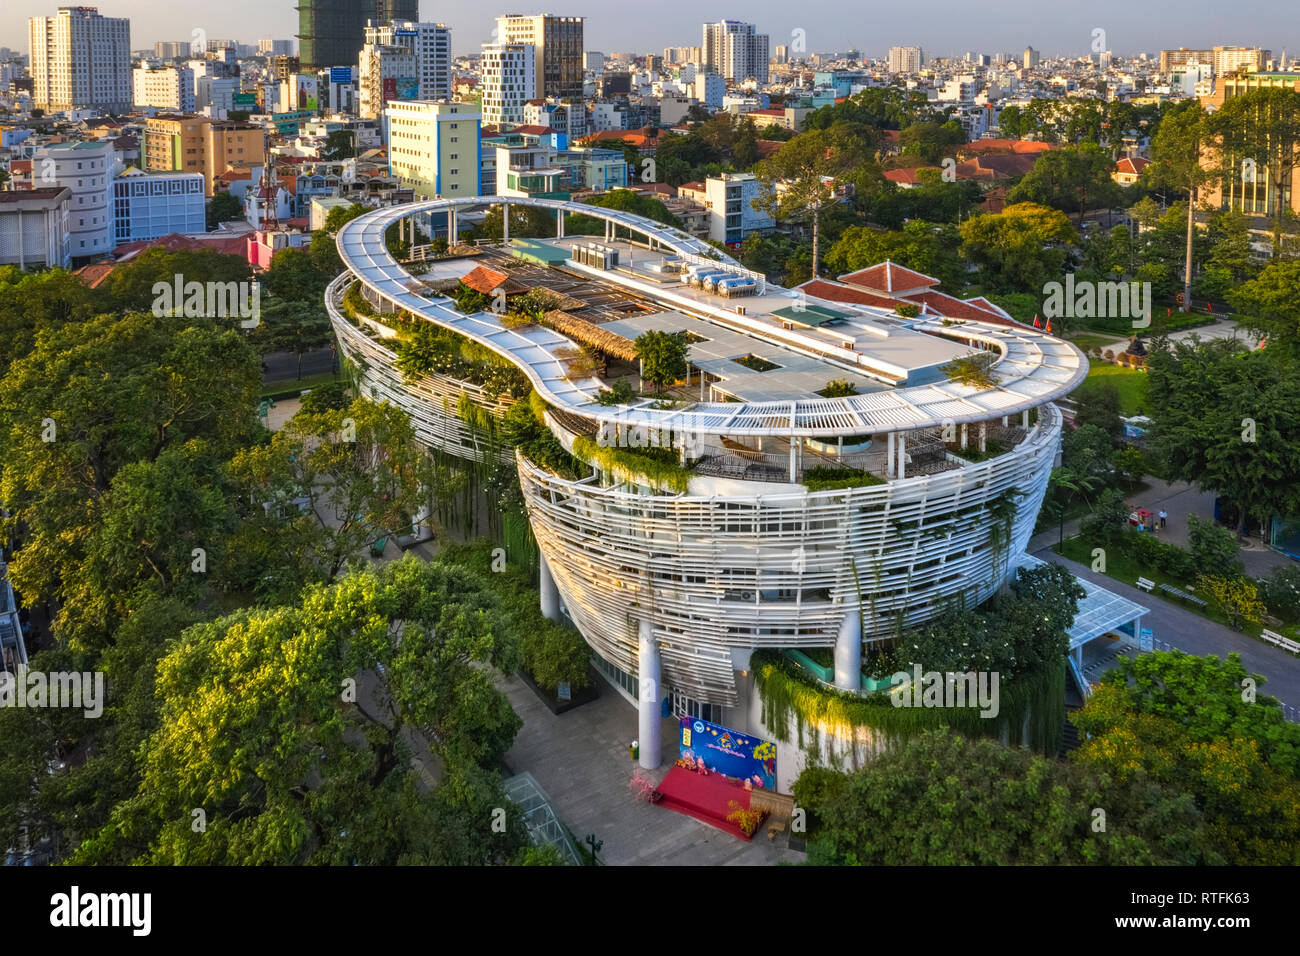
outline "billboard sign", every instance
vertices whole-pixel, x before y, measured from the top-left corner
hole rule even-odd
[[[773,742],[699,719],[686,716],[680,719],[679,749],[681,757],[703,762],[709,771],[740,780],[749,780],[757,789],[774,789],[776,785],[776,746]]]

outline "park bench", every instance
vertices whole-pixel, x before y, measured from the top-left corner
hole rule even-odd
[[[1261,631],[1261,637],[1266,641],[1282,648],[1294,654],[1300,654],[1300,644],[1282,635],[1267,629]]]
[[[1205,600],[1169,584],[1160,584],[1159,589],[1168,594],[1185,602],[1193,605],[1202,610],[1208,606]]]
[[[1153,591],[1155,584],[1154,582],[1148,579],[1139,577],[1136,582],[1136,587],[1149,593]]]

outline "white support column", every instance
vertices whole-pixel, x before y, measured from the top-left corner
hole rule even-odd
[[[700,401],[704,403],[705,399],[706,377],[704,370],[700,369]]]
[[[981,454],[986,453],[987,435],[987,422],[980,422],[979,431],[979,450]]]
[[[565,222],[564,218],[565,214],[563,209],[557,209],[557,238],[564,238],[565,234]]]
[[[661,728],[660,701],[662,697],[660,652],[653,634],[650,618],[646,616],[641,619],[639,625],[638,656],[639,698],[638,707],[639,763],[642,768],[649,770],[659,767],[661,760]]]
[[[960,448],[964,450],[968,447],[968,424],[964,423],[960,427]]]
[[[447,214],[447,236],[449,247],[455,245],[457,238],[457,219],[455,207],[448,207]]]
[[[905,433],[900,431],[897,435],[896,451],[897,465],[897,476],[900,480],[906,477],[906,471]]]
[[[889,432],[887,435],[887,457],[886,478],[893,478],[895,470],[895,433]]]
[[[834,651],[834,683],[837,688],[850,691],[856,691],[860,688],[861,662],[861,631],[860,610],[855,608],[847,611],[841,622]]]
[[[1027,429],[1029,426],[1029,409],[1022,410],[1022,427]]]
[[[508,202],[502,202],[503,222],[503,229],[502,233],[503,241],[503,245],[509,245],[509,207]]]
[[[792,436],[789,440],[789,460],[790,482],[793,483],[797,480],[797,450],[796,439]]]
[[[544,617],[557,623],[561,622],[560,600],[557,586],[550,570],[548,561],[544,555],[540,555],[540,580],[539,584],[540,598],[540,608]]]

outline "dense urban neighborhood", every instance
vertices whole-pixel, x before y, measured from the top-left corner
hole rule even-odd
[[[415,0],[278,0],[230,40],[201,25],[171,42],[140,0],[23,11],[29,34],[0,49],[0,846],[8,866],[1037,865],[1246,867],[1300,864],[1300,70],[1267,24],[1223,26],[1222,45],[1141,50],[1100,27],[1059,48],[942,52],[871,14],[872,49],[842,48],[866,30],[865,9],[807,32],[789,15],[699,23],[663,50],[598,53],[591,39],[660,37],[608,15],[490,14]],[[50,925],[88,925],[74,885]],[[1018,48],[1031,24],[1007,21],[996,32]],[[1192,40],[1170,16],[1159,29],[1171,45]]]

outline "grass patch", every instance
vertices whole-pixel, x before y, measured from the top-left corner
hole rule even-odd
[[[1095,348],[1124,348],[1127,344],[1127,339],[1117,336],[1110,336],[1084,333],[1072,336],[1069,341],[1081,350],[1088,352]]]
[[[849,468],[819,466],[805,470],[802,482],[810,492],[845,489],[886,484],[885,480],[871,473]]]
[[[764,372],[780,368],[780,366],[755,355],[746,355],[733,361],[756,372]]]
[[[1090,358],[1090,369],[1086,383],[1112,384],[1118,390],[1121,415],[1126,417],[1143,414],[1148,405],[1147,398],[1147,378],[1145,372],[1120,366]]]
[[[341,376],[333,372],[327,372],[288,381],[280,381],[268,384],[264,384],[259,393],[259,399],[269,399],[273,401],[298,397],[302,391],[340,380]]]
[[[1195,582],[1165,573],[1154,567],[1140,563],[1117,548],[1107,548],[1105,554],[1106,562],[1104,575],[1133,587],[1140,576],[1152,581],[1158,586],[1152,590],[1152,597],[1182,608],[1226,627],[1231,627],[1227,616],[1217,604],[1205,594],[1195,590],[1189,592],[1209,602],[1204,612],[1195,606],[1166,595],[1160,591],[1158,585],[1168,584],[1186,591],[1189,583],[1195,586]],[[1093,545],[1080,537],[1067,538],[1063,547],[1054,545],[1052,550],[1069,559],[1091,567],[1093,560]],[[1241,632],[1258,638],[1262,625],[1245,623]]]

